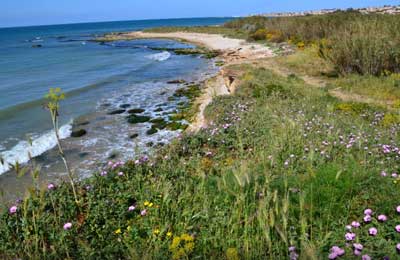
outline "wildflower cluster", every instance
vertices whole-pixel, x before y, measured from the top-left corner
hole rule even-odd
[[[183,235],[174,237],[169,247],[169,249],[172,254],[172,258],[175,259],[179,259],[189,257],[189,256],[193,250],[195,245],[194,241],[194,237],[188,234],[181,234]]]

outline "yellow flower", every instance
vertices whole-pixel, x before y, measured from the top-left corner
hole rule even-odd
[[[170,232],[167,232],[166,236],[168,237],[172,237],[172,232],[168,231]]]
[[[226,252],[226,256],[227,260],[239,260],[240,258],[238,252],[236,248],[228,248]]]
[[[174,237],[174,238],[170,246],[170,250],[172,251],[179,247],[180,241],[181,243],[181,238],[179,237]]]
[[[193,237],[188,234],[183,234],[181,237],[181,239],[186,241],[189,242],[193,241]]]
[[[127,229],[127,231],[131,231],[132,227],[130,226],[128,226]]]
[[[116,234],[121,234],[122,232],[120,228],[116,230],[113,232]]]
[[[152,207],[154,204],[152,202],[147,205],[150,207]]]
[[[160,230],[159,229],[155,229],[153,232],[154,235],[159,235],[160,234]]]
[[[187,253],[189,253],[193,250],[194,246],[194,242],[189,242],[185,244],[184,248]]]
[[[144,204],[144,206],[147,206],[151,203],[149,201],[145,201]]]

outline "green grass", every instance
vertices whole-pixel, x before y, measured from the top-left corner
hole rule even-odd
[[[378,214],[386,214],[389,219],[386,223],[363,224],[357,232],[357,241],[364,245],[363,253],[378,259],[384,256],[398,257],[394,246],[400,239],[400,234],[394,231],[394,226],[400,222],[400,215],[394,209],[400,202],[399,185],[394,178],[380,176],[381,170],[390,173],[398,170],[398,159],[394,152],[382,153],[382,144],[391,144],[393,149],[399,141],[399,124],[383,124],[385,110],[365,105],[344,104],[329,95],[326,90],[312,87],[296,77],[281,77],[268,70],[245,65],[231,68],[245,71],[241,84],[234,95],[217,97],[205,111],[210,126],[196,134],[185,134],[147,160],[143,157],[113,169],[107,167],[105,177],[94,171],[94,177],[77,184],[80,206],[76,205],[69,185],[61,184],[53,191],[32,191],[31,196],[18,205],[17,213],[11,215],[5,207],[0,219],[0,256],[5,259],[25,258],[32,259],[126,259],[287,259],[289,255],[288,247],[294,245],[301,259],[326,259],[332,245],[338,245],[346,250],[346,258],[351,259],[352,249],[345,247],[345,226],[356,220],[361,222],[364,209],[371,208]],[[368,227],[378,227],[378,237],[367,236]],[[63,224],[72,222],[72,229],[64,231]],[[355,114],[342,107],[355,107]],[[127,211],[131,205],[136,205],[135,211]],[[139,213],[147,210],[144,217]]]

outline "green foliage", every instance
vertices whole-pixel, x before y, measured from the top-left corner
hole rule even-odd
[[[70,185],[60,183],[54,190],[42,191],[18,204],[18,211],[11,215],[5,207],[0,218],[0,257],[7,259],[21,258],[48,259],[188,259],[287,259],[290,255],[287,247],[294,246],[301,259],[326,259],[331,246],[338,245],[346,250],[345,258],[351,258],[353,249],[345,247],[345,226],[355,220],[361,221],[364,209],[371,208],[378,214],[385,214],[390,218],[387,223],[362,224],[357,239],[364,244],[364,253],[377,260],[387,256],[395,260],[398,256],[394,248],[400,236],[392,227],[400,220],[395,208],[400,200],[398,179],[380,176],[381,171],[391,172],[398,171],[397,153],[382,153],[382,144],[395,144],[399,142],[399,125],[392,124],[390,130],[382,124],[387,111],[379,108],[353,104],[341,107],[358,113],[343,113],[343,109],[336,110],[337,100],[331,97],[326,90],[311,87],[295,76],[281,77],[268,70],[245,65],[229,68],[243,71],[242,83],[233,96],[217,96],[205,111],[209,127],[195,134],[185,134],[171,144],[159,150],[150,159],[140,156],[134,161],[121,165],[114,162],[89,178],[76,184],[81,207],[77,207]],[[372,224],[380,231],[378,238],[365,235]],[[72,228],[64,231],[63,224],[72,222]],[[153,124],[162,123],[154,118]]]

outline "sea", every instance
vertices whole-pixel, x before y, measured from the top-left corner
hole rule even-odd
[[[59,132],[68,159],[79,178],[88,177],[99,169],[108,160],[129,160],[155,146],[165,144],[178,135],[180,131],[161,130],[149,136],[146,131],[152,126],[148,123],[129,124],[126,119],[129,109],[144,109],[142,114],[155,118],[166,118],[176,110],[180,100],[174,101],[170,98],[183,84],[167,84],[178,79],[188,82],[197,82],[216,73],[217,69],[213,61],[200,56],[177,55],[167,49],[180,48],[192,48],[196,46],[171,40],[146,39],[110,42],[95,42],[95,38],[111,32],[121,32],[142,30],[147,28],[163,26],[184,26],[221,25],[232,18],[195,18],[189,19],[126,21],[8,28],[0,28],[0,189],[9,194],[20,194],[32,180],[30,176],[17,178],[12,166],[17,163],[40,169],[43,182],[55,181],[65,173],[56,150],[56,141],[49,113],[46,109],[44,98],[50,88],[60,88],[67,96],[60,104],[60,112]],[[70,136],[74,128],[84,129],[87,134],[78,138]]]

